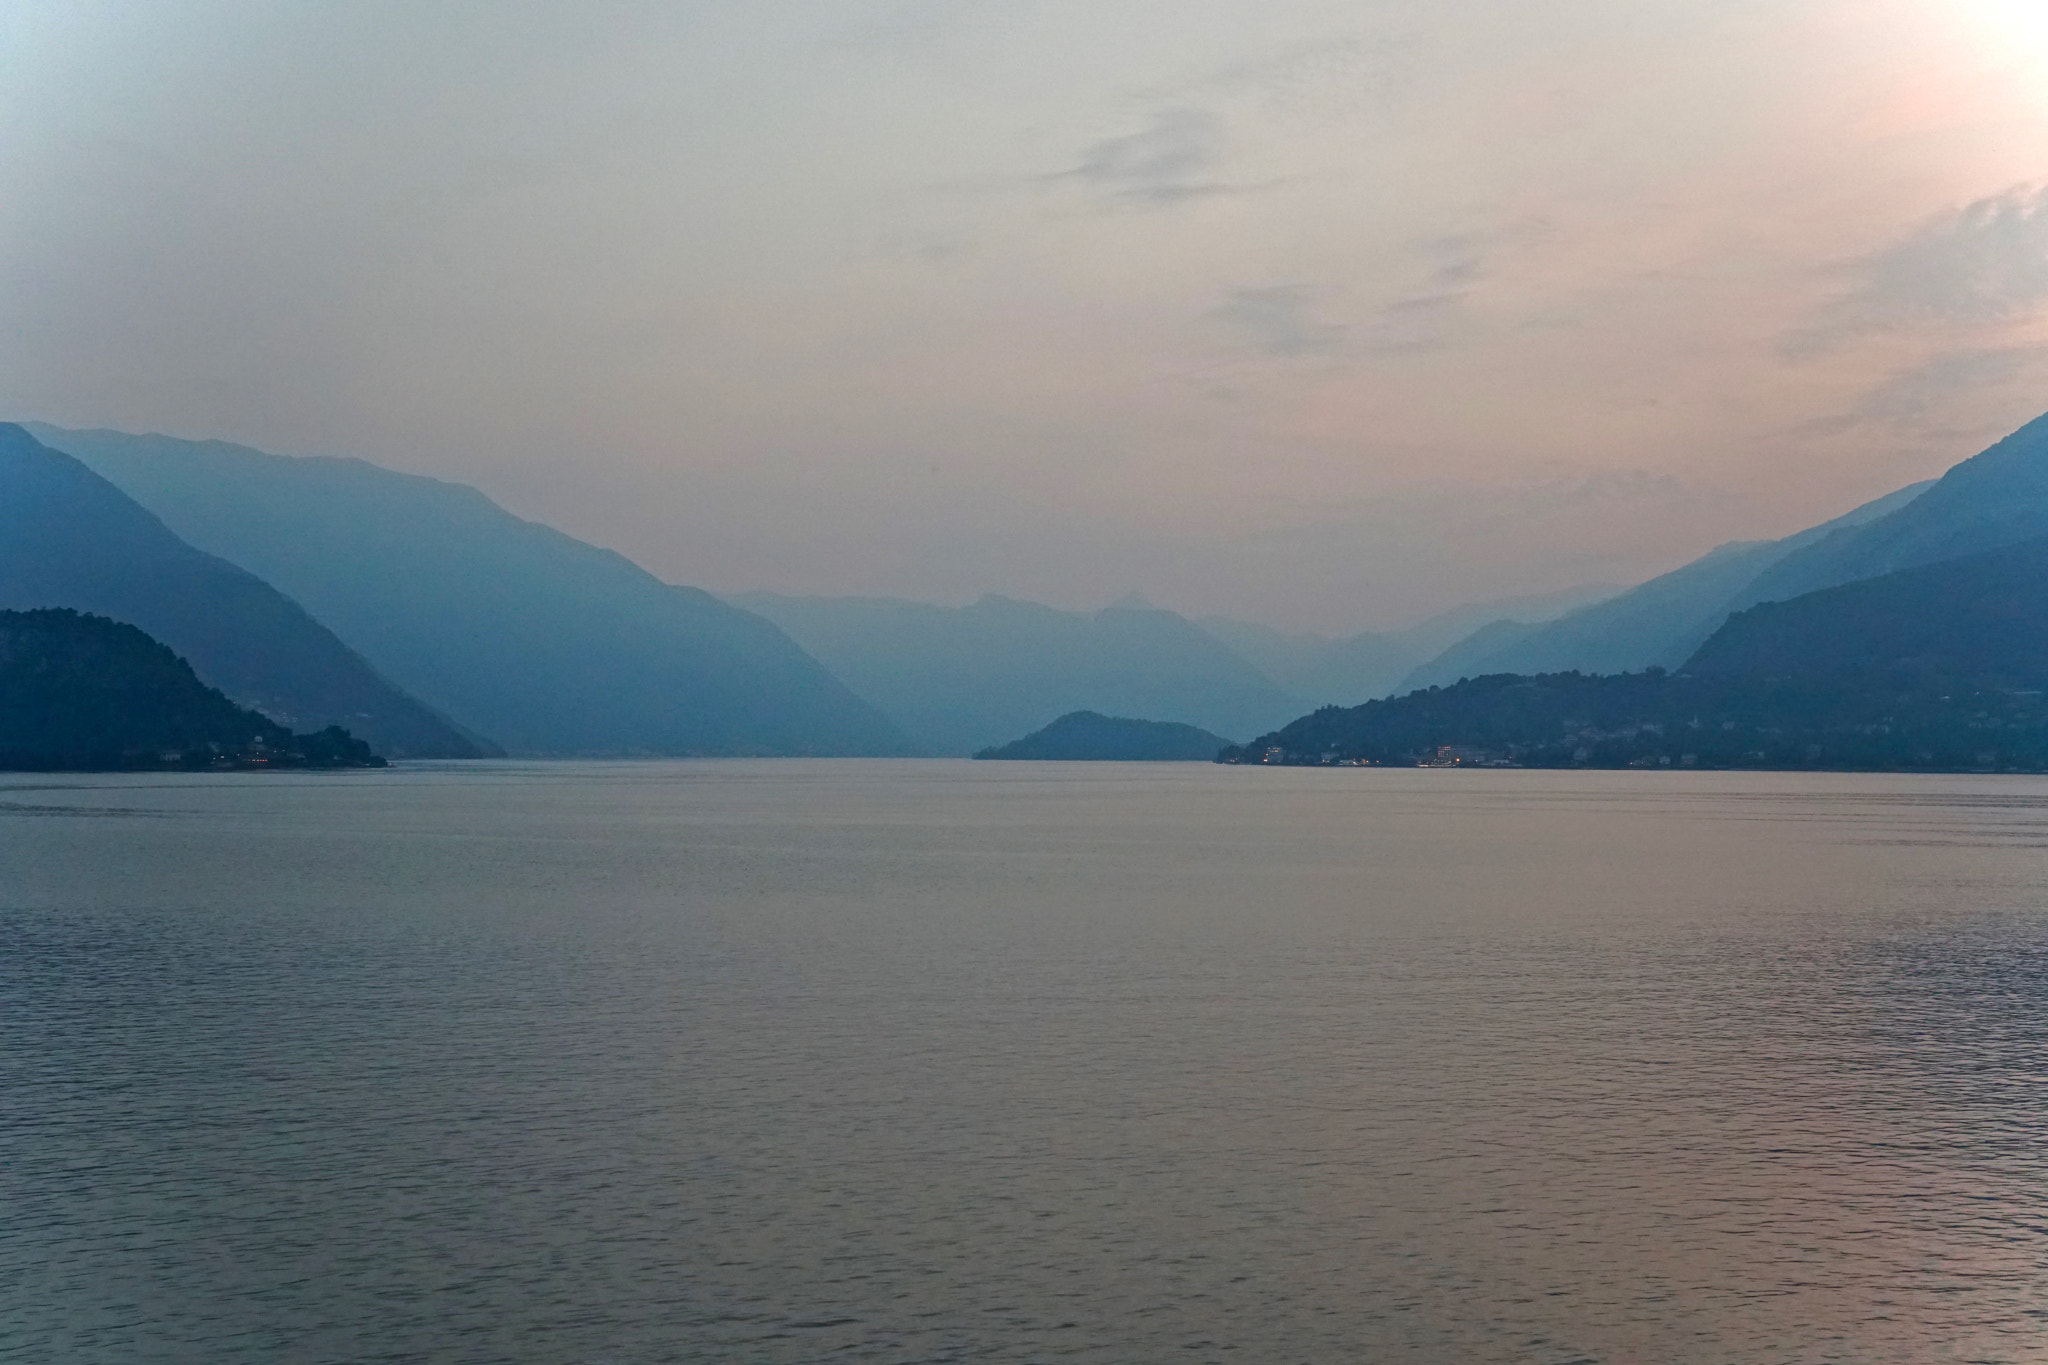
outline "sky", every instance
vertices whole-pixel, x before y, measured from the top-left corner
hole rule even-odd
[[[476,485],[511,510],[624,552],[666,579],[710,588],[970,600],[990,591],[1083,608],[1137,592],[1167,608],[1333,632],[1394,625],[1464,601],[1651,576],[1727,540],[1783,535],[1943,469],[2048,408],[2048,5],[2032,0],[871,0],[291,5],[0,1],[0,417],[234,440],[285,454],[341,454]]]

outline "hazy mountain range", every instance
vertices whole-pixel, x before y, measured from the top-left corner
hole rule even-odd
[[[1910,486],[1814,528],[1777,541],[1729,545],[1611,599],[1565,615],[1544,627],[1492,642],[1468,641],[1405,679],[1397,692],[1489,673],[1535,674],[1571,670],[1606,673],[1682,665],[1736,611],[1904,568],[1995,548],[2048,533],[2048,416],[1949,470],[1940,480]]]
[[[1464,607],[1403,629],[1332,638],[1217,617],[1197,623],[1134,598],[1098,611],[1067,611],[993,595],[961,608],[889,599],[742,595],[730,602],[658,579],[619,555],[508,514],[475,489],[339,458],[286,458],[220,442],[0,424],[0,608],[71,607],[133,623],[188,659],[203,681],[282,725],[308,730],[339,723],[394,756],[716,754],[963,755],[1018,739],[1076,711],[1173,723],[1224,736],[1270,733],[1302,713],[1491,674],[1619,673],[1653,666],[1794,671],[1801,658],[1873,658],[1881,637],[1918,650],[1909,623],[1928,624],[1959,593],[1992,616],[1949,610],[1944,628],[2025,617],[2029,542],[2048,536],[2048,417],[1949,471],[1783,540],[1731,544],[1629,590],[1598,586]]]
[[[1989,550],[2048,534],[2048,416],[2044,416],[1947,472],[1922,493],[1880,516],[1841,526],[1776,562],[1744,591],[1736,610],[1763,601],[1779,601],[1828,587]]]
[[[307,731],[340,724],[386,754],[419,757],[476,757],[490,748],[401,690],[295,602],[240,566],[194,548],[114,485],[69,456],[43,446],[19,426],[0,424],[0,609],[71,608],[135,625],[185,658],[209,684],[284,726]]]
[[[1567,671],[1616,673],[1656,666],[1672,668],[1684,662],[1733,612],[1763,599],[1753,594],[1758,580],[1773,568],[1842,530],[1870,523],[1911,502],[1932,485],[1921,483],[1875,500],[1832,521],[1777,541],[1728,543],[1686,565],[1604,600],[1564,614],[1545,624],[1517,628],[1496,626],[1466,639],[1404,676],[1390,692],[1397,694],[1492,673],[1534,674]]]
[[[1226,735],[1254,734],[1302,711],[1304,703],[1202,629],[1174,613],[1135,604],[1077,613],[993,595],[961,608],[882,598],[788,597],[757,592],[734,600],[775,622],[852,688],[884,711],[928,753],[961,756],[1018,738],[1069,712],[1084,710],[1184,723]]]
[[[1395,691],[1410,673],[1478,631],[1528,628],[1622,591],[1617,585],[1598,584],[1461,606],[1395,631],[1366,632],[1344,637],[1282,631],[1269,626],[1222,617],[1201,617],[1200,626],[1311,706],[1346,705]]]
[[[509,514],[476,490],[348,459],[280,457],[225,443],[35,426],[32,430],[118,485],[192,545],[247,569],[296,600],[398,685],[510,751],[532,754],[633,755],[748,754],[870,755],[908,752],[907,738],[769,623],[698,590],[668,585],[617,554]]]
[[[1703,584],[1731,607],[1677,669],[1510,668],[1475,671],[1464,681],[1346,709],[1326,709],[1255,740],[1236,756],[1254,761],[1412,761],[1439,746],[1479,746],[1531,763],[1708,763],[1726,766],[1953,767],[2048,767],[2048,476],[2048,418],[1953,468],[1933,485],[1905,491],[1788,541],[1721,552],[1609,603],[1566,618],[1510,647],[1523,650],[1546,635],[1554,648],[1574,623],[1603,615],[1618,626],[1638,623],[1613,612],[1631,598],[1700,601]]]

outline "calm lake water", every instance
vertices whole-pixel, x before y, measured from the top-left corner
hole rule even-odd
[[[629,1365],[665,1361],[1823,1362],[2038,1361],[2048,1357],[2048,790],[2042,779],[1303,770],[924,762],[416,766],[379,774],[0,779],[0,1358],[60,1362],[496,1361]]]

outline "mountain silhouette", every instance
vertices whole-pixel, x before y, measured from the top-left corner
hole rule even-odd
[[[1569,670],[1612,674],[1651,666],[1678,667],[1737,611],[1908,568],[1973,555],[2048,534],[2048,415],[1948,470],[1940,479],[1902,489],[1836,519],[1782,540],[1727,545],[1673,572],[1490,650],[1458,646],[1403,679],[1401,692],[1492,673],[1536,674]]]
[[[1747,587],[1736,607],[1789,599],[1806,593],[1921,565],[1953,559],[2048,535],[2048,416],[2044,416],[1948,471],[1919,496],[1883,517],[1836,531],[1779,560]]]
[[[204,682],[291,730],[317,730],[338,724],[393,757],[478,757],[491,748],[398,688],[297,603],[248,571],[184,542],[148,510],[77,460],[42,444],[20,426],[0,423],[0,609],[71,608],[130,623],[185,658]]]
[[[1489,674],[1510,673],[1529,675],[1570,671],[1609,674],[1682,664],[1734,611],[1754,603],[1751,587],[1773,566],[1839,532],[1872,523],[1906,507],[1934,485],[1924,483],[1905,488],[1857,508],[1839,518],[1777,541],[1727,543],[1690,563],[1603,601],[1574,611],[1533,630],[1468,638],[1408,674],[1394,690],[1396,695]]]
[[[698,590],[666,584],[622,556],[512,515],[471,487],[392,471],[355,459],[282,457],[227,443],[39,427],[48,439],[105,475],[192,543],[261,575],[306,605],[390,678],[516,753],[543,755],[874,755],[906,752],[905,738],[772,624]]]
[[[1226,761],[1262,763],[1511,763],[1530,766],[1672,766],[2040,771],[2048,767],[2048,533],[1995,549],[1937,560],[1751,607],[1732,614],[1675,674],[1660,668],[1604,674],[1570,670],[1535,674],[1487,673],[1349,709],[1326,708],[1225,754]],[[2018,478],[1985,497],[1981,465],[1962,480],[1971,497],[1887,528],[1857,549],[1859,565],[1932,553],[2004,534],[2025,518],[1996,514],[2001,503],[2019,502]],[[1864,529],[1835,540],[1828,562],[1845,565]]]

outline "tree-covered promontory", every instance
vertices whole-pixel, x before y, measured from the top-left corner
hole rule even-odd
[[[2039,690],[1984,686],[1939,691],[1895,687],[1882,680],[1676,675],[1650,670],[1631,674],[1492,675],[1351,708],[1327,708],[1222,755],[1225,762],[1251,763],[1567,767],[1685,767],[1877,770],[2048,769],[2048,698]]]
[[[340,726],[298,735],[203,684],[181,657],[134,626],[67,609],[0,611],[0,769],[37,771],[250,768],[338,768],[384,766],[384,761]]]
[[[1078,711],[1062,716],[1041,729],[1008,744],[982,749],[974,758],[985,760],[1114,761],[1144,762],[1177,761],[1209,762],[1230,742],[1210,732],[1188,724],[1106,716],[1090,711]]]

